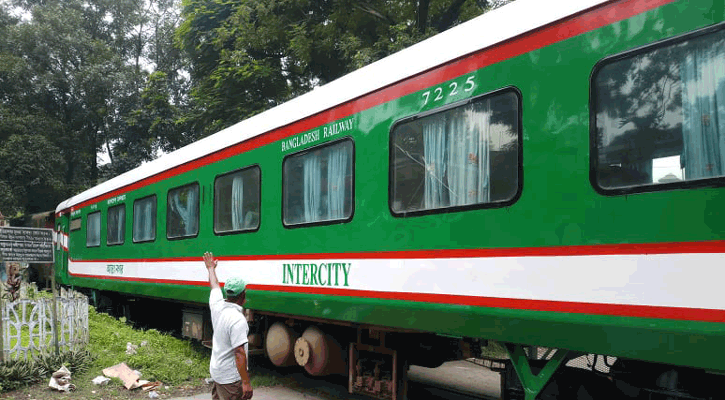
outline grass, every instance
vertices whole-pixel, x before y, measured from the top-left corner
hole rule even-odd
[[[187,396],[210,391],[210,385],[205,382],[209,375],[208,370],[210,355],[210,350],[193,341],[177,338],[153,329],[143,330],[134,329],[123,318],[117,319],[105,314],[96,312],[94,308],[89,306],[89,342],[87,349],[93,357],[87,371],[72,375],[71,381],[76,387],[75,391],[68,393],[54,391],[48,387],[49,379],[45,379],[40,383],[10,392],[0,394],[0,399],[18,399],[29,400],[38,399],[111,400],[134,399],[148,399],[148,393],[139,389],[127,390],[120,379],[114,377],[107,385],[99,386],[92,384],[92,379],[102,374],[103,369],[124,362],[132,369],[140,371],[142,380],[162,382],[162,386],[156,390],[162,400],[178,396]],[[280,378],[266,373],[262,373],[252,370],[250,373],[253,387],[272,386],[280,384]],[[126,354],[127,343],[138,346],[135,354]]]
[[[488,341],[487,345],[482,347],[482,356],[489,358],[500,359],[504,359],[508,358],[508,354],[503,344],[495,341]]]
[[[92,370],[98,370],[124,362],[132,368],[142,372],[142,379],[153,381],[161,381],[165,383],[174,385],[192,379],[202,379],[208,376],[209,354],[208,350],[190,341],[177,339],[172,336],[153,329],[147,330],[134,330],[123,318],[116,319],[106,314],[98,313],[90,306],[89,311],[89,319],[90,341],[88,348],[95,357]],[[128,343],[138,347],[135,354],[127,355],[126,351]]]

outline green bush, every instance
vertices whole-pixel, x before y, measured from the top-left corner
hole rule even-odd
[[[38,370],[33,361],[21,360],[16,361],[10,361],[0,364],[0,388],[4,391],[8,391],[31,385],[41,380]]]
[[[64,352],[59,355],[51,354],[44,354],[32,360],[11,360],[0,364],[0,391],[9,391],[34,384],[49,378],[51,374],[59,369],[64,365],[73,373],[79,373],[88,369],[92,361],[92,355],[86,350],[79,350]]]
[[[86,349],[72,350],[61,353],[57,355],[52,353],[44,353],[35,359],[39,371],[43,377],[48,377],[62,366],[68,368],[72,375],[86,372],[92,365],[94,358],[90,352]]]

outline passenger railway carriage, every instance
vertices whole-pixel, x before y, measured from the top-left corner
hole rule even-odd
[[[252,348],[260,348],[278,366],[302,365],[310,374],[349,373],[350,390],[381,398],[404,398],[407,365],[435,366],[446,360],[475,355],[486,339],[505,343],[511,358],[505,396],[579,398],[722,398],[725,366],[725,86],[725,4],[721,1],[558,1],[518,0],[93,188],[61,203],[57,209],[58,248],[56,274],[59,283],[88,290],[96,302],[123,300],[125,310],[173,317],[189,336],[209,337],[206,308],[209,290],[201,256],[207,250],[218,256],[220,281],[239,273],[249,279],[248,302]],[[593,371],[566,366],[584,354],[606,356]],[[559,350],[543,355],[532,346]]]

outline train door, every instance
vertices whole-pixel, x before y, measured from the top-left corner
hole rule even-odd
[[[67,283],[68,254],[68,241],[69,237],[68,232],[69,228],[68,223],[68,218],[67,213],[63,215],[59,215],[56,220],[55,233],[55,245],[54,249],[55,253],[55,266],[54,271],[56,282],[64,284]]]

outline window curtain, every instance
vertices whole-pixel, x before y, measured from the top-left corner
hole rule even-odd
[[[114,212],[109,212],[109,234],[108,243],[119,243],[123,241],[123,232],[125,216],[124,208],[120,208],[113,211]]]
[[[153,205],[151,201],[146,201],[144,205],[144,209],[142,217],[144,222],[142,226],[143,228],[142,236],[143,240],[150,240],[154,238],[155,234],[154,226],[153,209]]]
[[[444,207],[448,205],[447,193],[448,189],[444,181],[446,172],[446,115],[442,114],[429,117],[430,118],[423,126],[424,161],[425,173],[423,205],[425,209],[432,209]]]
[[[341,219],[345,217],[345,180],[348,173],[348,153],[345,147],[338,146],[330,149],[328,161],[327,178],[327,186],[328,220]]]
[[[94,214],[88,218],[88,224],[87,231],[88,229],[87,240],[87,245],[91,246],[100,245],[100,214]]]
[[[116,214],[117,221],[116,230],[116,243],[119,243],[123,241],[125,222],[125,209],[121,208]]]
[[[681,66],[683,123],[683,152],[681,156],[681,166],[685,171],[685,180],[700,179],[725,175],[725,40],[693,45],[693,50],[686,54]]]
[[[244,212],[243,208],[244,190],[243,179],[241,175],[238,175],[233,178],[232,182],[231,203],[231,208],[232,230],[240,230],[246,228],[244,221]]]
[[[477,104],[475,108],[467,107],[456,114],[456,118],[452,118],[449,128],[450,136],[448,151],[448,179],[450,206],[458,206],[482,203],[488,202],[490,197],[490,186],[489,182],[490,174],[489,158],[490,116],[491,115],[489,101]]]
[[[197,228],[198,219],[196,203],[197,205],[197,191],[194,189],[188,189],[186,192],[186,201],[182,203],[181,196],[184,191],[179,191],[179,193],[171,197],[172,203],[172,207],[182,221],[182,235],[187,236],[197,234]]]
[[[322,190],[321,179],[321,162],[319,153],[313,153],[306,156],[303,161],[303,182],[304,222],[312,222],[319,221]]]
[[[490,160],[491,112],[489,102],[484,102],[450,113],[432,117],[423,127],[425,179],[424,192],[424,209],[428,209],[484,203],[490,201]]]
[[[134,238],[139,241],[153,240],[155,235],[153,212],[154,209],[153,198],[142,202],[139,206],[138,215],[138,223],[134,225]]]

